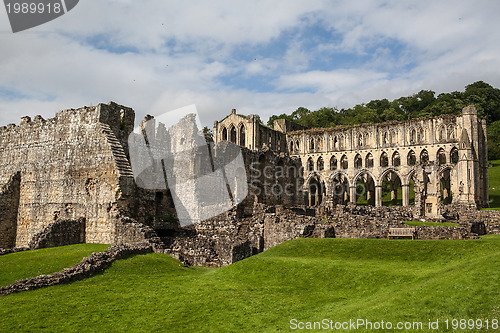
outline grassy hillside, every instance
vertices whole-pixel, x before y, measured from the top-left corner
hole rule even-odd
[[[488,162],[494,166],[488,169],[489,177],[489,183],[490,209],[500,210],[500,160],[496,160]]]
[[[54,273],[81,261],[83,257],[87,256],[94,252],[104,251],[109,246],[97,244],[80,244],[57,248],[51,248],[22,252],[0,256],[0,286],[4,286],[13,283],[15,280],[38,276],[37,275]]]
[[[0,297],[0,331],[137,331],[196,332],[225,331],[230,332],[289,331],[291,318],[300,321],[319,321],[326,318],[336,321],[363,318],[374,321],[421,321],[426,325],[430,319],[500,319],[500,236],[490,235],[480,240],[460,241],[431,241],[344,239],[301,239],[290,241],[258,255],[220,269],[196,267],[185,268],[167,255],[157,254],[140,255],[115,262],[110,269],[92,278],[70,284]],[[63,254],[66,248],[58,248]]]

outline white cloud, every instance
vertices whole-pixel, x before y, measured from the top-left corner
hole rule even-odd
[[[500,38],[497,33],[500,1],[395,1],[384,3],[376,1],[256,1],[246,2],[224,1],[159,1],[104,0],[100,1],[82,1],[69,13],[46,24],[25,32],[11,34],[5,20],[0,20],[0,70],[0,123],[17,122],[23,114],[51,116],[58,110],[112,100],[133,107],[141,117],[146,113],[158,113],[195,103],[206,124],[221,118],[233,107],[244,113],[260,113],[263,119],[272,114],[291,112],[299,106],[315,109],[324,106],[348,107],[377,98],[395,98],[429,88],[438,92],[458,90],[477,80],[484,80],[500,88]],[[315,24],[340,37],[316,43],[314,37],[299,33],[286,37],[290,31],[314,31]],[[239,82],[253,80],[269,83],[270,91],[264,92]],[[241,49],[254,50],[245,59],[236,56]],[[261,48],[271,49],[275,46],[285,48],[266,53]]]

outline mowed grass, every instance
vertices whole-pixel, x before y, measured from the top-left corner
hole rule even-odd
[[[339,321],[362,318],[374,321],[419,321],[424,323],[424,331],[429,320],[462,319],[500,319],[500,236],[489,235],[477,240],[446,240],[432,241],[349,239],[299,239],[286,242],[260,254],[223,268],[184,267],[167,255],[159,254],[138,255],[114,262],[111,268],[91,278],[69,284],[0,297],[0,330],[6,332],[23,331],[148,332],[152,331],[173,332],[261,332],[290,331],[290,320],[313,321],[328,319]],[[58,248],[64,254],[65,248]]]
[[[496,160],[492,161],[488,161],[494,166],[488,169],[489,179],[489,198],[490,196],[489,205],[490,207],[486,209],[496,210],[500,210],[500,160]]]
[[[0,286],[5,286],[12,283],[16,280],[33,277],[44,274],[54,273],[81,261],[83,257],[89,256],[92,252],[100,252],[105,250],[109,245],[95,244],[78,244],[57,248],[50,248],[27,251],[0,256]]]

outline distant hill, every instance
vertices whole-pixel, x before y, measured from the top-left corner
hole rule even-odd
[[[465,87],[465,91],[461,92],[442,93],[435,97],[435,91],[423,90],[411,96],[398,98],[392,101],[386,99],[378,100],[373,100],[367,103],[363,103],[347,109],[330,108],[324,107],[314,111],[301,107],[289,114],[274,115],[269,118],[268,125],[272,126],[275,119],[283,118],[291,120],[309,128],[320,127],[331,127],[339,125],[351,125],[363,123],[375,123],[393,120],[404,120],[414,118],[439,116],[445,114],[460,114],[463,107],[473,104],[477,107],[479,117],[487,120],[488,144],[488,159],[493,160],[500,159],[500,89],[493,87],[489,84],[482,81],[478,81]]]

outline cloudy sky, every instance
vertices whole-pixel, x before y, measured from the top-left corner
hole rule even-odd
[[[392,99],[413,94],[425,88],[438,93],[464,89],[465,85],[480,79],[500,88],[500,0],[409,1],[324,1],[260,0],[244,1],[82,0],[73,10],[49,23],[15,34],[11,31],[5,8],[0,10],[0,124],[17,123],[22,115],[52,117],[58,110],[113,101],[134,108],[141,119],[146,113],[154,115],[195,103],[205,126],[223,117],[234,107],[242,114],[258,113],[264,121],[272,114],[289,113],[300,106],[315,109],[325,106],[349,107],[378,98]]]

